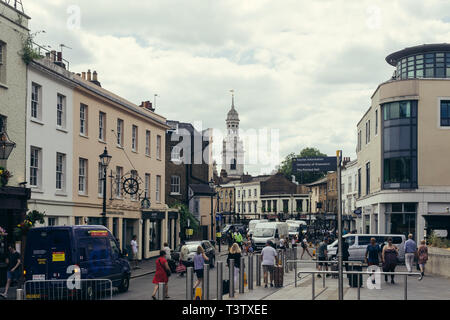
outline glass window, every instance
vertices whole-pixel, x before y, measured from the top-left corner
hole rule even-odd
[[[400,118],[409,118],[410,116],[410,102],[408,101],[404,102],[400,102],[400,107],[399,111],[400,114]]]
[[[80,134],[85,135],[87,135],[87,110],[88,106],[83,104],[80,104]]]
[[[389,105],[390,112],[389,113],[389,119],[396,119],[400,117],[400,107],[398,102],[394,102]]]
[[[425,76],[426,78],[430,78],[434,77],[434,69],[432,68],[426,68],[425,71]]]
[[[40,184],[40,166],[41,168],[40,153],[41,153],[40,149],[35,147],[31,147],[30,154],[30,181],[29,179],[30,186],[38,187]]]
[[[411,182],[411,178],[412,173],[411,166],[411,158],[403,157],[396,158],[384,159],[384,183],[407,183]]]
[[[160,160],[161,158],[161,136],[159,135],[157,135],[157,146],[156,144],[157,159]]]
[[[419,78],[423,78],[423,70],[416,70],[416,77]]]
[[[98,194],[99,196],[103,196],[103,178],[104,172],[103,167],[101,162],[99,162],[98,165]]]
[[[146,145],[145,152],[147,156],[150,156],[150,146],[151,132],[148,130],[146,130]]]
[[[440,125],[443,126],[450,126],[450,101],[448,100],[441,100],[440,121]]]
[[[180,192],[180,176],[171,176],[171,193],[179,194]]]
[[[442,67],[436,68],[436,77],[441,78],[445,77],[445,69],[443,68],[443,64]]]
[[[135,125],[133,125],[132,128],[132,149],[133,151],[137,151],[138,145],[138,127]]]
[[[65,155],[61,153],[57,153],[56,156],[56,189],[59,190],[64,190],[65,183],[64,179],[65,173]]]
[[[31,102],[31,117],[36,119],[40,119],[41,117],[41,86],[35,83],[32,83]]]
[[[64,128],[65,126],[65,107],[66,97],[60,94],[57,94],[57,126]]]
[[[161,188],[161,176],[157,175],[156,180],[156,202],[158,202],[158,204],[161,200],[160,192]]]
[[[123,168],[118,166],[116,166],[116,178],[115,176],[116,184],[116,191],[115,189],[116,198],[121,199],[122,197],[122,182]]]
[[[87,192],[87,159],[79,158],[79,185],[78,190],[80,194],[86,194]]]
[[[119,119],[117,119],[117,145],[119,146],[123,146],[123,120]]]
[[[102,112],[99,112],[99,140],[104,141],[105,141],[106,133],[106,114]]]

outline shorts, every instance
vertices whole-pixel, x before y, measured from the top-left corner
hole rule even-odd
[[[318,261],[327,261],[326,257],[318,257]],[[327,264],[325,263],[319,262],[318,265],[320,266],[324,265],[327,266]]]
[[[264,273],[268,272],[271,273],[273,272],[275,267],[272,265],[263,265],[263,271]]]
[[[195,272],[198,279],[203,279],[204,271],[204,269],[196,269]]]
[[[17,268],[15,271],[8,271],[7,274],[7,279],[12,280],[10,281],[15,281],[19,280],[20,272]]]

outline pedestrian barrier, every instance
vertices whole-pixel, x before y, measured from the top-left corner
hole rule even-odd
[[[366,275],[370,276],[375,273],[382,275],[404,276],[404,300],[407,300],[407,293],[408,285],[407,287],[408,276],[415,275],[419,276],[422,274],[417,272],[416,273],[410,272],[387,272],[377,271],[375,272],[367,270],[365,271],[343,271],[343,274],[356,275],[361,275],[368,274]],[[321,274],[325,275],[322,278],[326,279],[325,274],[338,274],[340,271],[328,271],[308,270],[303,271],[299,271],[298,274],[311,274],[312,278],[312,300],[315,300],[316,297],[315,292],[315,274]],[[357,300],[360,300],[360,277],[358,276],[357,279]]]
[[[217,278],[216,276],[217,281],[216,285],[217,291],[217,300],[223,300],[223,262],[221,261],[217,261],[216,271],[217,273]]]
[[[193,300],[193,267],[188,267],[186,271],[186,300]]]
[[[229,297],[232,298],[234,297],[235,284],[234,281],[234,259],[230,259],[229,262]]]
[[[27,300],[97,300],[112,299],[113,288],[111,279],[65,279],[63,280],[29,280],[24,283],[23,289],[24,293],[23,297]]]

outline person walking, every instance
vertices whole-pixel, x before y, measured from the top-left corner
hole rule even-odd
[[[170,269],[167,261],[165,257],[166,253],[163,249],[162,251],[161,249],[159,257],[156,261],[156,270],[153,279],[152,283],[156,285],[155,286],[152,294],[152,298],[153,300],[157,300],[156,295],[157,292],[159,287],[159,283],[165,283],[164,293],[165,297],[165,299],[169,299],[168,292],[168,277],[170,274]]]
[[[236,241],[240,248],[242,248],[243,239],[242,235],[240,231],[238,231],[236,235]]]
[[[20,276],[20,271],[19,267],[21,263],[20,255],[12,245],[9,245],[8,248],[9,252],[9,256],[6,260],[7,266],[7,281],[4,293],[0,294],[0,296],[6,299],[7,299],[8,292],[9,288],[10,287],[12,282],[17,281],[19,280]]]
[[[273,287],[274,268],[277,263],[277,253],[276,249],[273,248],[272,241],[268,240],[265,247],[263,248],[261,252],[262,262],[264,277],[265,288],[269,287],[268,286],[268,282],[269,272],[270,274],[270,286]]]
[[[138,249],[137,236],[135,235],[133,235],[132,239],[130,245],[131,243],[132,253],[132,260],[134,265],[134,269],[136,269],[138,268],[137,264],[138,265],[137,259]]]
[[[230,260],[234,258],[234,288],[238,287],[239,276],[240,266],[240,259],[242,256],[242,252],[237,243],[233,244],[228,254],[227,259],[227,264],[230,269]]]
[[[408,239],[405,243],[405,262],[408,272],[411,273],[413,268],[414,262],[417,252],[417,247],[416,243],[413,239],[413,235],[409,233],[408,238]]]
[[[418,249],[418,262],[421,273],[419,280],[422,280],[424,276],[425,266],[426,263],[428,259],[428,248],[427,248],[425,240],[421,240],[421,244]]]
[[[378,267],[381,259],[381,251],[382,253],[380,246],[376,243],[376,239],[372,237],[370,240],[370,244],[367,246],[365,256],[365,262],[370,266],[374,265]],[[375,284],[375,279],[372,273],[370,276],[372,280],[372,283]]]
[[[383,271],[386,272],[394,272],[398,262],[398,248],[392,243],[392,239],[390,236],[388,239],[388,243],[383,247],[382,254]],[[391,283],[395,285],[394,279],[394,275],[391,275]],[[387,282],[388,281],[388,277],[386,274],[385,276],[385,281]]]
[[[283,250],[287,249],[285,247],[285,239],[281,237],[280,240],[279,245],[279,249]]]
[[[302,253],[300,259],[301,260],[305,252],[312,258],[312,256],[310,252],[309,251],[308,247],[308,243],[306,235],[305,236],[302,241],[301,244],[302,249]]]
[[[204,271],[204,267],[205,261],[209,261],[209,259],[204,252],[204,250],[202,246],[198,246],[197,249],[196,253],[193,260],[194,260],[194,272],[196,273],[197,279],[196,283],[194,285],[194,292],[197,287],[202,284],[203,280]]]
[[[326,237],[319,245],[319,247],[317,251],[318,261],[319,261],[317,269],[320,271],[324,270],[323,269],[323,267],[325,267],[325,271],[328,271],[328,264],[322,261],[327,261],[327,250],[328,240]],[[316,277],[321,278],[321,276],[319,273]],[[327,274],[326,273],[326,277],[328,277],[331,275]]]

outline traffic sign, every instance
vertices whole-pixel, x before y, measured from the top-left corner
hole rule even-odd
[[[294,158],[292,164],[293,171],[298,172],[318,172],[337,171],[337,157],[307,157],[305,158]]]

